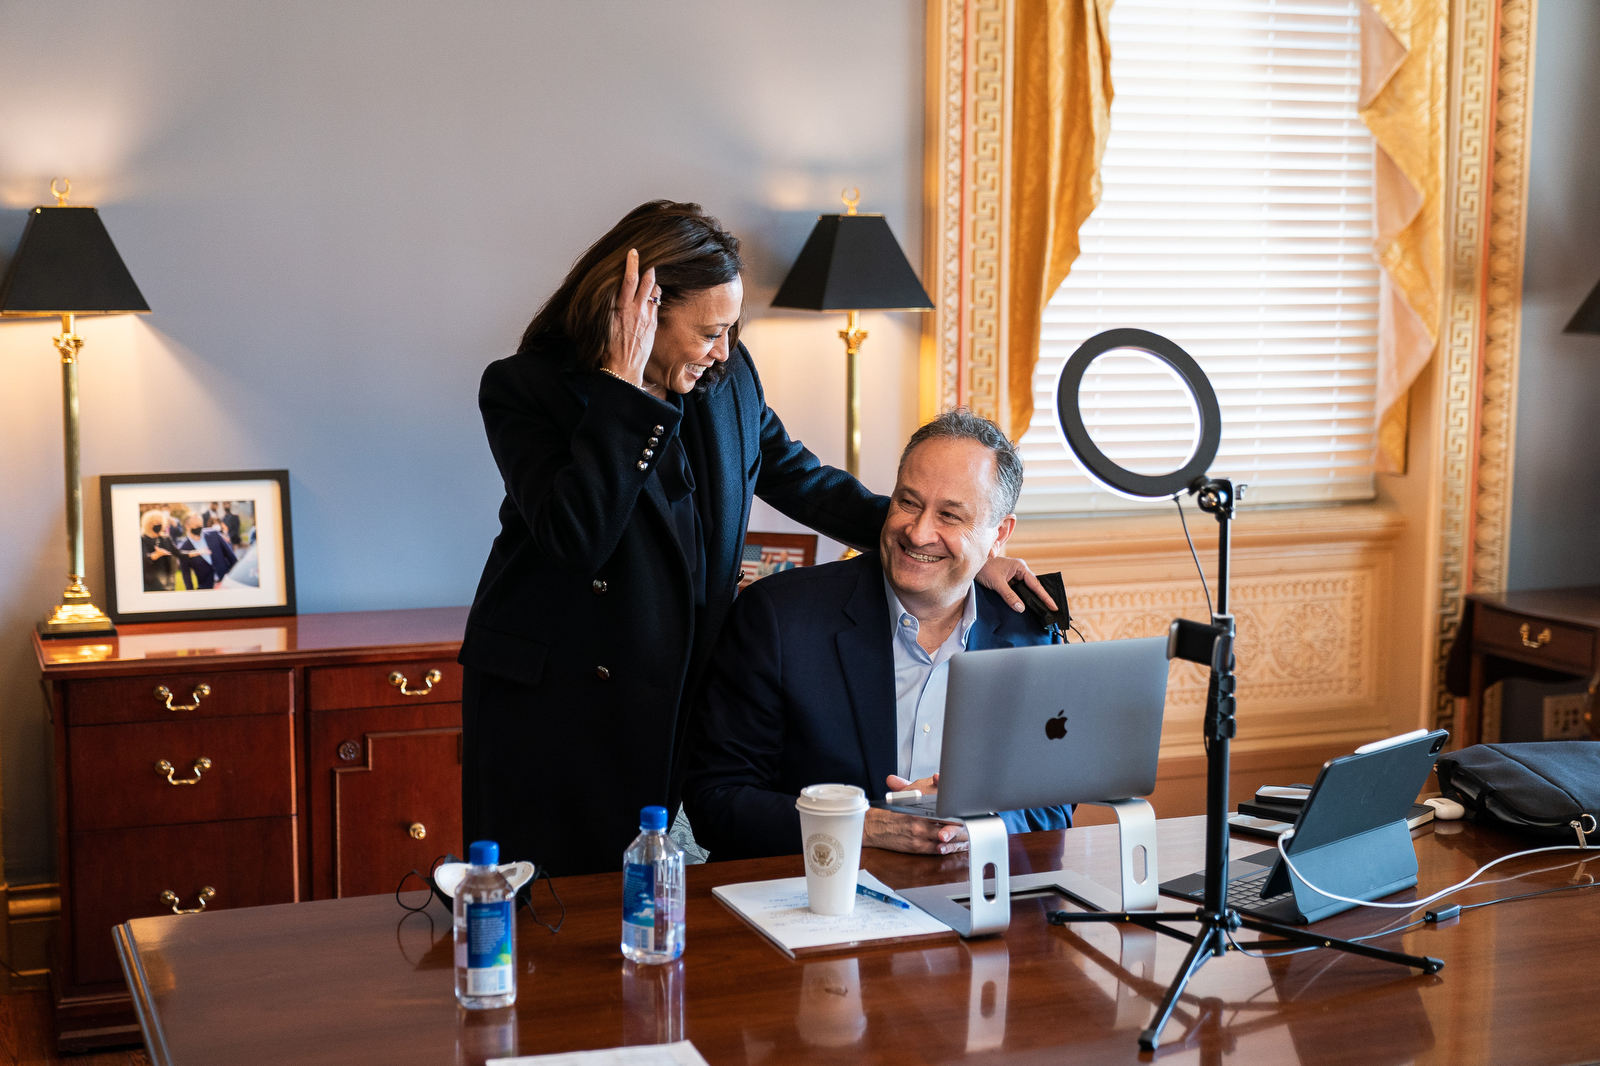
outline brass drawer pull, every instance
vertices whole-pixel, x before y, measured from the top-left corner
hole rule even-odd
[[[204,886],[198,894],[198,906],[191,908],[181,908],[180,899],[172,890],[164,890],[159,897],[160,902],[171,907],[173,914],[190,914],[199,913],[205,909],[208,902],[214,899],[216,895],[215,889],[210,886]]]
[[[156,773],[165,775],[166,782],[172,785],[193,785],[199,783],[203,772],[212,768],[212,761],[206,757],[200,757],[193,762],[192,766],[193,776],[182,779],[175,778],[175,766],[165,759],[156,762]]]
[[[398,671],[392,672],[388,675],[388,680],[391,685],[399,689],[400,693],[407,696],[419,696],[429,694],[434,684],[443,679],[440,671],[436,669],[431,669],[424,676],[425,688],[410,691],[407,687],[408,680],[406,676]]]
[[[1534,638],[1530,640],[1530,626],[1527,622],[1520,625],[1520,635],[1522,643],[1525,647],[1537,649],[1551,642],[1552,634],[1548,627],[1544,629]]]
[[[192,703],[183,705],[173,705],[173,693],[166,685],[158,685],[154,691],[155,698],[165,702],[165,708],[169,711],[191,711],[199,708],[202,698],[212,695],[210,685],[202,683],[195,686],[191,694]]]
[[[426,836],[426,828],[421,822],[410,824],[408,831],[410,836],[417,840],[423,840]]]

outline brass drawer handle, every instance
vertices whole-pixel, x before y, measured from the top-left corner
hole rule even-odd
[[[165,701],[165,708],[169,711],[191,711],[199,708],[202,698],[212,695],[210,685],[202,683],[195,686],[191,694],[192,703],[183,705],[173,705],[173,693],[166,685],[158,685],[154,691],[155,699]]]
[[[1522,643],[1525,647],[1537,649],[1551,642],[1552,634],[1548,627],[1544,629],[1534,638],[1530,640],[1530,626],[1527,622],[1520,625],[1520,635]]]
[[[426,828],[421,822],[413,823],[409,826],[408,832],[411,837],[417,840],[423,840],[426,836]]]
[[[180,899],[172,890],[164,890],[159,897],[160,902],[171,907],[173,914],[190,914],[199,913],[205,909],[208,902],[214,899],[216,895],[215,889],[210,886],[204,886],[198,894],[198,906],[191,908],[181,908]]]
[[[193,785],[200,782],[203,771],[212,769],[212,761],[206,757],[200,757],[192,763],[193,776],[182,779],[175,779],[175,766],[165,759],[156,762],[156,773],[165,775],[166,782],[172,785]]]
[[[407,696],[419,696],[429,694],[434,684],[443,679],[440,671],[436,669],[431,669],[424,676],[425,687],[414,691],[407,688],[408,678],[398,671],[392,672],[388,675],[388,680],[391,685],[399,689],[400,693]]]

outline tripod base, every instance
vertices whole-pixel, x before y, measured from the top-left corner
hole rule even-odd
[[[1124,922],[1134,924],[1189,943],[1190,949],[1161,1002],[1149,1026],[1138,1036],[1141,1050],[1152,1051],[1159,1047],[1160,1035],[1191,978],[1211,956],[1220,957],[1228,950],[1230,931],[1242,927],[1281,938],[1288,945],[1327,948],[1415,968],[1426,974],[1437,973],[1444,965],[1443,961],[1432,957],[1411,955],[1370,946],[1363,943],[1319,935],[1306,930],[1244,915],[1235,910],[1229,909],[1219,913],[1196,911],[1191,917],[1173,912],[1052,912],[1047,916],[1050,924],[1063,925],[1075,922]],[[1195,935],[1168,926],[1173,922],[1197,922],[1201,928]]]

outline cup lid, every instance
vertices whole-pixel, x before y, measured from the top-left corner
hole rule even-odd
[[[854,785],[840,784],[818,784],[803,788],[796,803],[797,810],[818,814],[851,814],[865,809],[869,806],[864,790]]]

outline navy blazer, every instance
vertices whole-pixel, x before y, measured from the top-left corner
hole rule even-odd
[[[186,583],[200,589],[212,589],[221,581],[237,562],[237,557],[227,539],[222,533],[208,528],[202,531],[202,538],[211,555],[209,563],[204,556],[189,556],[181,552],[197,549],[192,537],[186,536],[178,546],[180,550],[179,561]]]
[[[855,784],[876,800],[887,791],[886,776],[897,771],[897,725],[891,623],[879,555],[868,553],[845,561],[778,573],[754,583],[738,597],[707,669],[684,800],[697,841],[717,860],[799,853],[802,840],[795,801],[802,787],[821,782]],[[978,615],[968,637],[969,650],[1048,644],[1052,638],[1027,614],[1015,613],[993,591],[978,585]],[[1002,813],[1010,832],[1068,828],[1071,814],[1064,806]]]
[[[765,398],[753,361],[741,343],[730,354],[721,380],[665,400],[581,364],[570,347],[534,348],[494,363],[484,372],[479,398],[489,443],[505,486],[500,523],[469,617],[458,661],[470,668],[464,699],[463,813],[468,837],[498,839],[507,858],[535,860],[564,875],[619,868],[642,806],[661,803],[674,811],[683,775],[691,691],[735,595],[753,495],[826,536],[865,547],[877,543],[888,505],[845,472],[826,466],[789,434]],[[705,550],[705,605],[697,610],[692,579],[655,468],[674,435],[681,436],[692,470]],[[480,686],[475,673],[493,676]]]

